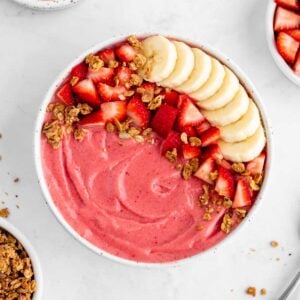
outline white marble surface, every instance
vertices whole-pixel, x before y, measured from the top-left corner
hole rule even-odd
[[[300,267],[300,181],[300,137],[300,89],[288,81],[276,67],[268,51],[264,34],[264,17],[267,1],[257,0],[205,1],[201,0],[153,0],[135,1],[86,0],[71,9],[49,13],[42,13],[23,8],[8,0],[0,0],[0,132],[4,135],[0,142],[0,154],[4,157],[0,163],[0,199],[12,210],[9,220],[26,234],[32,242],[40,256],[45,278],[44,300],[116,299],[193,299],[210,300],[229,299],[249,299],[243,290],[250,285],[268,289],[268,295],[260,299],[276,299],[289,280]],[[32,148],[33,129],[37,110],[46,90],[60,70],[83,50],[101,40],[120,33],[162,30],[208,42],[232,58],[252,79],[261,94],[274,129],[274,166],[269,188],[252,225],[245,228],[238,239],[222,247],[217,258],[200,259],[191,264],[169,269],[146,269],[123,266],[95,255],[73,239],[60,225],[47,207],[36,180]],[[271,240],[279,240],[280,246],[274,250],[269,244]],[[12,182],[16,175],[22,179],[19,183]],[[291,299],[300,299],[300,291],[297,298],[295,294]]]

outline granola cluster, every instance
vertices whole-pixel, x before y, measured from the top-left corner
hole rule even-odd
[[[15,299],[20,300],[27,300],[31,299],[37,287],[30,259],[27,253],[23,247],[18,240],[17,240],[11,235],[2,229],[0,227],[0,299],[11,300]]]

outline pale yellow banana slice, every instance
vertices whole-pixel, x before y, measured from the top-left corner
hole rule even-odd
[[[151,82],[159,82],[165,79],[170,76],[174,69],[176,64],[177,58],[177,52],[174,44],[166,38],[159,35],[155,35],[147,38],[142,41],[143,50],[142,54],[146,57],[147,61],[140,73],[143,77],[145,79]]]
[[[193,70],[188,79],[181,85],[176,87],[176,90],[180,92],[188,94],[193,92],[199,89],[208,79],[211,72],[212,66],[212,64],[210,56],[205,53],[201,50],[197,48],[192,48],[192,49],[194,56],[195,61]]]
[[[259,155],[263,149],[265,145],[266,141],[264,130],[261,124],[256,132],[250,137],[242,141],[235,143],[230,143],[222,141],[218,143],[222,153],[225,159],[235,162],[246,162],[250,161]]]
[[[212,62],[212,69],[208,79],[199,89],[194,92],[189,94],[189,96],[197,101],[202,101],[208,98],[213,95],[219,90],[222,85],[225,75],[225,71],[223,66],[220,62],[213,58],[211,58]]]
[[[223,107],[219,109],[215,110],[201,110],[201,112],[210,123],[215,126],[224,126],[237,121],[245,114],[248,108],[249,104],[249,98],[243,86],[240,85],[239,89],[232,101]]]
[[[164,80],[163,81],[158,83],[160,85],[165,87],[174,88],[180,85],[186,81],[189,77],[194,67],[194,55],[190,47],[184,43],[182,42],[174,41],[171,43],[173,43],[176,49],[177,53],[177,58],[175,67],[171,74]]]
[[[220,88],[216,93],[207,99],[202,101],[198,101],[197,104],[200,108],[208,110],[215,110],[225,106],[226,105],[231,101],[237,92],[239,88],[239,81],[235,74],[229,69],[227,67],[223,67],[225,68],[225,77],[221,87]]]
[[[237,121],[228,125],[219,127],[222,140],[226,142],[238,142],[248,138],[253,135],[260,125],[260,117],[259,112],[256,106],[252,100],[250,101],[247,112]]]

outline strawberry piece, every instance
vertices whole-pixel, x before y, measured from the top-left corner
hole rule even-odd
[[[300,9],[299,1],[297,0],[275,0],[276,3],[280,6],[290,9],[294,10],[299,11]]]
[[[251,161],[247,163],[246,170],[250,172],[251,175],[260,174],[263,172],[263,169],[265,161],[266,155],[263,151],[259,156],[255,158]]]
[[[110,61],[114,61],[116,59],[115,54],[113,49],[105,49],[97,53],[97,57],[98,55],[100,59],[104,61],[103,62],[107,65],[108,65]]]
[[[74,101],[73,93],[72,92],[72,88],[70,84],[71,83],[66,83],[59,89],[56,95],[57,95],[58,99],[60,99],[64,104],[68,105],[72,105]]]
[[[125,119],[127,110],[127,105],[125,101],[115,101],[111,102],[101,103],[101,108],[103,119],[106,122],[113,121],[111,120],[117,119],[118,121],[122,121]]]
[[[199,157],[201,153],[201,149],[198,147],[192,146],[188,144],[183,144],[182,147],[182,152],[184,159],[190,159]]]
[[[296,75],[300,76],[300,50],[299,50],[295,60],[295,62],[293,66],[293,69]]]
[[[88,69],[87,65],[83,62],[79,64],[74,67],[73,68],[71,71],[71,77],[78,77],[80,81],[81,80],[85,79],[87,75]]]
[[[131,77],[132,72],[128,67],[120,66],[122,67],[118,67],[116,73],[116,78],[119,82],[119,84],[124,85],[126,83],[128,83]]]
[[[110,68],[103,67],[98,70],[94,70],[90,68],[89,68],[87,76],[87,78],[91,79],[94,83],[102,82],[103,83],[111,83],[114,75],[114,69]]]
[[[167,137],[162,144],[162,152],[163,156],[166,152],[166,151],[170,151],[175,148],[176,148],[178,153],[182,152],[181,151],[182,144],[179,133],[175,131],[170,131],[170,132]]]
[[[137,52],[134,48],[127,43],[124,44],[117,48],[115,52],[117,57],[123,62],[131,62],[134,58]]]
[[[221,166],[219,166],[218,171],[218,177],[216,183],[215,189],[218,193],[219,195],[224,196],[230,198],[232,198],[234,194],[234,183],[235,185],[234,177],[230,170],[227,169]]]
[[[126,99],[125,92],[127,91],[125,87],[120,85],[113,87],[107,84],[103,83],[99,83],[98,86],[98,92],[101,97],[102,100],[106,102],[113,101],[121,100],[125,100]]]
[[[285,61],[289,63],[293,63],[295,60],[296,55],[299,47],[299,42],[294,39],[290,36],[284,32],[280,32],[277,37],[277,47],[278,51]]]
[[[299,42],[300,42],[300,29],[295,29],[293,30],[289,30],[285,31],[285,32]]]
[[[133,120],[134,124],[143,128],[149,127],[148,126],[150,118],[150,112],[142,101],[139,96],[135,96],[128,101],[127,111],[127,115]]]
[[[194,127],[192,126],[185,126],[182,128],[182,132],[185,132],[188,136],[193,137],[197,136],[197,133]]]
[[[240,178],[237,183],[235,194],[233,202],[233,208],[238,208],[247,206],[251,205],[252,202],[251,197],[251,189],[249,183],[249,181],[245,178]]]
[[[192,126],[196,126],[200,124],[204,119],[203,115],[201,113],[198,109],[193,103],[188,96],[184,95],[180,95],[179,98],[179,102],[178,121],[178,125],[182,128],[189,125]]]
[[[206,130],[206,131],[202,133],[200,137],[202,142],[202,146],[205,147],[216,143],[220,137],[220,131],[218,128],[214,127],[210,127],[210,128]]]
[[[165,92],[164,97],[164,99],[165,103],[166,103],[172,106],[177,107],[178,105],[179,94],[178,93],[174,91],[169,91],[171,92]]]
[[[172,129],[176,119],[177,113],[177,109],[167,104],[162,104],[157,110],[152,120],[151,125],[152,129],[157,133],[163,137],[166,137],[168,134]]]
[[[85,79],[81,81],[73,87],[73,91],[83,100],[85,101],[92,106],[98,106],[100,105],[100,101],[95,87],[91,79]]]
[[[198,178],[210,184],[213,184],[213,182],[210,177],[210,173],[214,171],[216,166],[215,161],[215,160],[211,158],[207,158],[200,166],[198,170],[196,171],[194,175]]]
[[[281,7],[277,7],[275,14],[274,29],[274,30],[278,32],[280,31],[292,29],[296,29],[300,28],[300,15],[294,12],[288,10]]]
[[[228,169],[229,170],[233,169],[232,168],[231,164],[226,160],[224,159],[222,159],[220,163],[218,164],[224,168]]]
[[[213,158],[215,160],[221,160],[223,159],[223,155],[221,151],[221,150],[217,144],[213,144],[206,148],[206,149],[203,156],[204,156],[204,159],[209,158]]]
[[[144,89],[149,91],[154,92],[155,88],[155,84],[153,83],[148,82],[144,81],[141,85],[140,87]]]
[[[80,119],[79,124],[80,125],[86,127],[98,126],[102,126],[105,125],[105,122],[103,118],[102,111],[98,110],[100,111],[92,112],[91,114],[87,115]]]
[[[205,121],[200,124],[201,125],[196,126],[196,131],[199,133],[197,134],[201,134],[212,126],[210,124],[208,121]]]

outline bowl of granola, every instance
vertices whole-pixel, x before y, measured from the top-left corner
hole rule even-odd
[[[41,300],[42,298],[43,281],[40,263],[37,255],[33,247],[24,235],[16,228],[6,220],[0,219],[0,287],[0,299],[26,299]]]
[[[251,82],[235,63],[210,46],[182,38],[151,34],[145,34],[140,36],[118,37],[100,43],[86,51],[70,64],[58,77],[48,91],[40,109],[35,129],[35,160],[39,182],[50,208],[61,223],[76,239],[95,252],[116,261],[138,266],[159,265],[168,265],[214,251],[226,241],[233,239],[244,225],[251,223],[253,215],[262,199],[269,176],[271,156],[271,138],[269,125],[261,99]]]

